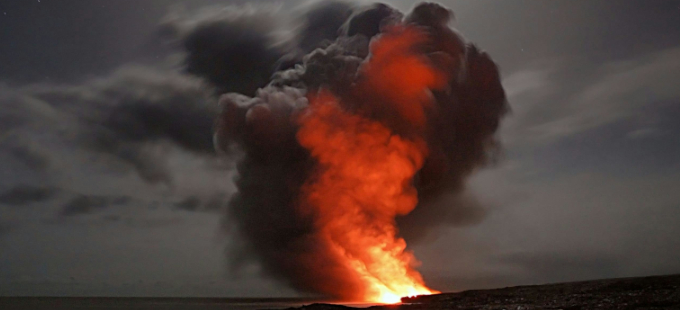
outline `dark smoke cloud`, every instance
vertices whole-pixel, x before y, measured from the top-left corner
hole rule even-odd
[[[353,11],[354,7],[346,2],[334,1],[326,1],[314,5],[307,10],[302,16],[303,23],[297,34],[296,40],[297,46],[304,54],[306,54],[317,48],[327,46],[334,42],[336,38],[340,35],[339,30]]]
[[[348,20],[344,24],[341,30],[344,35],[349,36],[362,35],[368,38],[372,38],[379,33],[382,26],[388,23],[401,20],[403,16],[403,14],[397,10],[387,5],[381,3],[377,3],[372,5],[356,10]]]
[[[420,205],[412,212],[408,216],[397,218],[398,226],[403,237],[410,242],[418,242],[422,240],[432,233],[439,227],[454,226],[466,226],[480,223],[487,216],[487,210],[474,196],[460,188],[450,187],[446,193],[444,188],[440,194],[430,193],[419,194],[420,201]]]
[[[447,26],[454,13],[438,4],[426,3],[418,5],[407,17],[387,5],[379,4],[354,11],[338,30],[340,35],[333,43],[310,52],[302,58],[300,65],[275,73],[269,85],[258,90],[254,96],[232,93],[223,95],[220,100],[221,115],[218,120],[215,141],[218,149],[228,152],[238,148],[242,154],[235,182],[239,190],[230,201],[224,223],[226,229],[239,235],[233,249],[232,268],[237,269],[251,258],[257,259],[266,273],[300,290],[342,297],[344,293],[338,287],[351,286],[350,280],[339,277],[333,257],[324,255],[312,224],[313,218],[301,215],[296,207],[301,187],[311,175],[314,162],[306,150],[296,140],[297,125],[294,120],[296,114],[307,106],[307,95],[321,88],[328,89],[341,98],[342,103],[356,103],[346,109],[362,111],[390,126],[397,134],[414,135],[394,111],[386,110],[381,102],[390,94],[370,89],[357,92],[354,85],[362,73],[361,66],[369,57],[369,41],[384,31],[388,25],[403,21],[423,28],[430,36],[429,44],[422,46],[422,51],[436,67],[446,72],[450,82],[445,89],[433,91],[436,103],[427,116],[427,123],[424,135],[431,153],[415,180],[420,202],[413,213],[398,219],[400,232],[410,241],[419,239],[437,227],[445,225],[464,225],[479,222],[484,216],[484,210],[474,199],[465,193],[465,179],[477,169],[493,161],[499,149],[495,136],[500,120],[508,108],[498,69],[490,57]],[[338,24],[333,20],[329,26]]]
[[[160,28],[161,35],[169,38],[185,51],[184,64],[186,72],[205,79],[215,87],[218,94],[233,92],[253,96],[257,90],[270,83],[271,76],[279,71],[293,68],[304,61],[306,55],[318,48],[325,48],[333,43],[343,32],[343,26],[354,12],[356,7],[344,1],[324,1],[303,8],[302,12],[291,16],[292,22],[286,25],[273,22],[279,19],[280,9],[269,7],[229,7],[225,9],[215,9],[189,13],[174,13],[166,17]],[[289,38],[279,35],[283,28],[295,29],[295,34]],[[352,32],[362,25],[352,24]]]
[[[0,203],[12,206],[22,206],[50,200],[57,196],[60,193],[60,189],[49,187],[41,187],[26,185],[18,185],[1,194],[0,195]]]
[[[217,93],[236,92],[251,95],[259,88],[267,84],[271,75],[275,70],[277,61],[285,54],[284,47],[278,41],[274,33],[279,25],[275,24],[277,10],[270,8],[238,7],[230,7],[226,9],[207,10],[194,13],[174,13],[168,16],[161,25],[160,31],[162,35],[170,38],[185,51],[184,64],[186,72],[203,78],[216,87]]]
[[[305,8],[304,12],[297,19],[302,21],[290,45],[292,50],[277,61],[277,71],[291,69],[303,62],[306,55],[318,48],[324,48],[333,43],[341,33],[339,29],[352,13],[355,7],[345,2],[337,1],[324,1]]]

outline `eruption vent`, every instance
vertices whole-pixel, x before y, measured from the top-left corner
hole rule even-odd
[[[417,237],[423,223],[430,227],[445,224],[442,220],[454,214],[464,218],[468,207],[457,201],[440,201],[441,193],[461,193],[464,178],[487,161],[495,146],[494,134],[506,109],[506,101],[495,64],[447,26],[451,12],[435,4],[421,4],[407,17],[384,5],[376,5],[352,15],[342,28],[342,33],[333,44],[305,55],[295,68],[278,72],[270,84],[259,90],[254,98],[232,93],[221,98],[222,113],[216,134],[216,144],[224,151],[233,150],[235,144],[243,152],[236,181],[239,191],[231,201],[226,226],[241,235],[240,256],[233,257],[233,267],[239,267],[255,256],[265,272],[299,289],[347,300],[392,303],[405,296],[436,293],[426,285],[415,268],[418,264],[401,233],[405,232]]]

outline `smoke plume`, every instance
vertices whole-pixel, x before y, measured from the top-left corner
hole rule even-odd
[[[224,226],[241,237],[233,250],[232,265],[235,270],[253,258],[258,260],[264,272],[300,290],[348,300],[393,301],[404,295],[431,293],[415,269],[417,261],[406,248],[406,241],[416,240],[440,225],[468,223],[479,220],[484,214],[464,192],[465,178],[492,160],[499,149],[495,134],[508,107],[497,67],[490,57],[449,27],[453,12],[437,4],[423,2],[406,15],[384,4],[354,9],[341,24],[337,21],[344,13],[332,14],[328,27],[303,28],[298,39],[306,56],[283,56],[284,69],[275,73],[269,84],[257,90],[253,97],[236,93],[224,94],[220,100],[221,113],[216,126],[215,142],[218,149],[225,152],[239,151],[240,157],[236,182],[238,193],[231,198]],[[325,43],[313,38],[306,41],[305,35],[327,38]],[[330,36],[329,27],[337,26],[337,37]],[[327,7],[314,12],[330,15]],[[323,24],[322,20],[310,18],[309,23]],[[310,48],[310,42],[319,42],[316,49]]]

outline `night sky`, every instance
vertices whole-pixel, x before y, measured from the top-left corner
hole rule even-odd
[[[205,19],[228,17],[247,1],[130,0],[1,0],[0,11],[0,295],[139,296],[295,296],[296,292],[261,275],[256,264],[236,278],[225,265],[225,244],[236,242],[221,225],[226,200],[233,194],[234,159],[216,156],[211,137],[216,98],[208,83],[186,72],[183,63],[182,32]],[[442,228],[411,246],[423,265],[419,268],[430,286],[442,291],[603,278],[680,273],[680,137],[680,1],[535,0],[493,1],[438,1],[456,12],[456,29],[487,51],[499,65],[512,111],[502,124],[503,155],[496,165],[480,171],[469,181],[467,191],[478,199],[487,212],[481,222]],[[300,1],[248,1],[250,11],[265,11],[278,42],[294,33],[296,17],[310,4]],[[412,1],[384,1],[406,13]]]

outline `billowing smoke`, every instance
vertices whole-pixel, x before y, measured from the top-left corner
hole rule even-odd
[[[284,55],[284,47],[276,44],[277,39],[273,32],[278,26],[276,22],[276,12],[272,9],[256,9],[252,7],[229,7],[220,9],[211,7],[193,14],[179,13],[170,13],[160,25],[159,33],[185,50],[184,66],[186,72],[203,78],[214,86],[218,93],[237,92],[252,95],[259,88],[267,84],[270,76],[274,73],[278,59]]]
[[[340,23],[346,8],[341,3],[313,11],[334,18],[307,20],[320,25],[304,27],[297,39],[305,56],[287,55],[278,64],[285,63],[267,85],[257,90],[253,97],[236,93],[224,94],[220,100],[221,113],[216,126],[215,143],[220,151],[241,154],[236,181],[238,193],[231,198],[224,226],[240,237],[232,250],[232,266],[236,270],[255,257],[264,272],[300,290],[348,300],[388,300],[383,289],[396,294],[429,292],[414,268],[415,261],[403,242],[415,240],[438,226],[474,222],[483,217],[483,211],[464,191],[465,179],[477,169],[492,161],[499,150],[495,135],[502,117],[509,110],[497,67],[490,57],[449,27],[453,12],[437,4],[422,2],[406,15],[384,4],[355,9]],[[399,263],[395,268],[404,274],[403,279],[385,278],[382,270],[388,263],[377,257],[384,252]],[[410,289],[400,290],[404,278]]]

